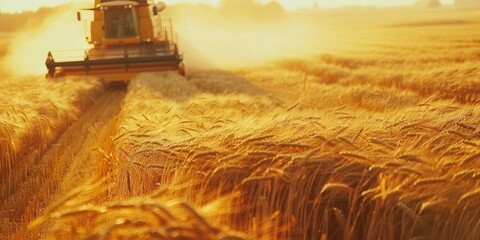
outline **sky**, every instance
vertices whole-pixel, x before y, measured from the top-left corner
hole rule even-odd
[[[290,9],[307,8],[312,6],[314,2],[317,2],[319,7],[324,8],[331,8],[356,5],[354,6],[363,6],[367,5],[378,6],[393,6],[410,5],[416,0],[275,0],[282,4],[285,8]],[[0,0],[0,12],[18,12],[38,9],[39,7],[48,6],[53,6],[68,2],[78,2],[83,0],[30,0],[26,1],[22,0]],[[172,4],[184,2],[199,3],[206,3],[214,5],[218,4],[221,0],[164,0],[168,4]],[[442,3],[447,4],[451,4],[454,0],[441,0]],[[262,2],[267,2],[270,0],[259,0]]]

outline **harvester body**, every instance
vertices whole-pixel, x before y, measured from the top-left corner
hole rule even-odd
[[[151,0],[136,0],[132,1],[118,0],[95,0],[95,7],[81,11],[93,11],[93,20],[88,23],[89,33],[85,40],[94,47],[80,53],[72,51],[67,54],[63,52],[49,52],[47,57],[46,64],[48,70],[47,77],[53,77],[73,75],[90,75],[102,77],[108,84],[126,83],[139,73],[172,70],[178,70],[180,74],[184,75],[183,57],[180,53],[173,36],[171,22],[159,20],[158,15],[166,6],[162,3],[156,4]],[[78,20],[83,20],[79,11],[77,15]]]

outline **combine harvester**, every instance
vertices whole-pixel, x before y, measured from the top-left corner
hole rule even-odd
[[[81,76],[88,75],[101,77],[107,84],[126,84],[135,76],[142,72],[152,72],[172,70],[177,70],[181,75],[185,75],[185,70],[183,62],[183,57],[179,52],[177,45],[173,38],[171,22],[159,20],[158,14],[165,9],[165,4],[161,2],[156,4],[151,0],[95,0],[94,8],[86,9],[81,9],[81,11],[93,11],[93,20],[86,23],[86,33],[91,32],[86,37],[87,42],[94,47],[75,54],[77,55],[58,57],[66,52],[49,52],[46,61],[46,66],[48,70],[47,77],[52,78],[67,76]],[[82,16],[80,10],[77,14],[78,21],[82,21]]]

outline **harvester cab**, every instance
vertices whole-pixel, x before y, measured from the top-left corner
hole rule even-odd
[[[171,70],[177,70],[182,75],[186,74],[183,62],[183,57],[180,53],[173,35],[171,21],[160,20],[158,16],[165,7],[163,2],[156,4],[151,0],[95,0],[94,8],[82,9],[77,13],[77,19],[82,22],[82,12],[87,11],[93,12],[93,19],[87,21],[87,33],[86,40],[93,47],[80,53],[75,51],[49,52],[46,61],[46,66],[48,70],[47,77],[53,78],[61,76],[78,75],[87,75],[98,76],[111,84],[123,84],[129,82],[133,77],[142,72],[151,72]]]

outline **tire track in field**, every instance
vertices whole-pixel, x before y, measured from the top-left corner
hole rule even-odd
[[[115,118],[119,112],[125,94],[125,90],[112,90],[107,92],[97,100],[95,104],[75,123],[69,127],[51,148],[47,151],[39,162],[34,166],[25,182],[21,183],[17,191],[2,203],[1,209],[8,215],[8,224],[3,224],[0,228],[1,232],[14,234],[9,238],[16,239],[37,239],[42,237],[41,229],[32,232],[26,229],[29,222],[42,214],[46,207],[73,189],[80,186],[93,178],[102,176],[107,164],[104,149],[108,148],[110,138],[116,130],[115,125]]]

